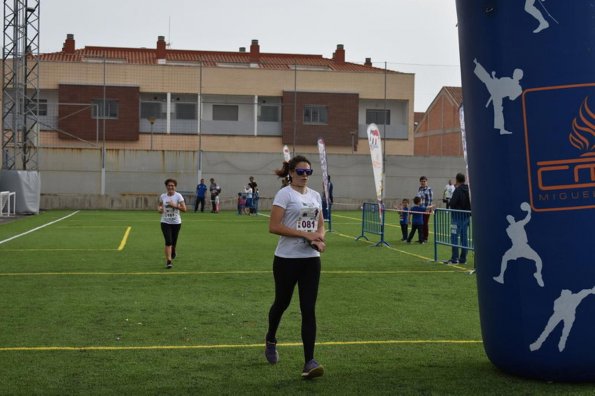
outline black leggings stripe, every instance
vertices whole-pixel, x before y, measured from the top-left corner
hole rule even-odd
[[[283,314],[290,304],[296,283],[298,287],[301,313],[302,317],[301,335],[304,348],[304,357],[306,362],[313,359],[316,336],[316,322],[315,307],[318,291],[320,276],[321,262],[319,257],[289,259],[275,256],[273,264],[273,272],[275,283],[275,299],[269,311],[269,328],[266,336],[267,340],[276,342],[276,333]]]
[[[176,246],[179,232],[181,228],[181,224],[175,224],[161,223],[161,228],[165,241],[165,246]]]

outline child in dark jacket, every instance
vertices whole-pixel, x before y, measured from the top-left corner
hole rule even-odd
[[[406,241],[408,238],[409,211],[409,200],[407,199],[403,199],[401,204],[399,213],[400,219],[400,223],[402,234],[402,241]]]
[[[416,231],[418,232],[418,243],[423,243],[422,234],[422,228],[424,223],[423,218],[424,213],[426,213],[428,208],[420,204],[422,199],[418,196],[416,196],[413,201],[414,205],[410,210],[411,216],[411,224],[412,226],[411,231],[407,239],[407,243],[411,243],[411,241],[414,236]]]

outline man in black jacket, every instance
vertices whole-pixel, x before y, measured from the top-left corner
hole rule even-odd
[[[470,216],[471,205],[468,186],[465,182],[465,175],[458,173],[456,177],[455,189],[450,201],[451,217],[451,234],[452,252],[451,259],[446,263],[451,264],[464,264],[466,261],[468,241],[468,235]],[[459,255],[459,245],[462,248],[460,258]]]

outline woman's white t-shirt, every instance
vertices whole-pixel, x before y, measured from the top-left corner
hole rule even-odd
[[[171,196],[166,193],[160,195],[159,202],[163,204],[163,211],[161,215],[161,223],[172,224],[181,224],[182,222],[179,209],[175,209],[167,203],[172,202],[176,204],[176,208],[181,202],[185,202],[183,197],[180,193],[176,192]]]
[[[285,211],[282,222],[285,226],[296,229],[312,232],[317,231],[319,215],[322,206],[320,194],[308,187],[303,194],[294,190],[291,186],[287,186],[278,191],[273,201],[273,206],[278,206],[286,210]],[[276,256],[286,258],[296,258],[319,257],[320,253],[311,247],[305,238],[280,236],[275,253]]]

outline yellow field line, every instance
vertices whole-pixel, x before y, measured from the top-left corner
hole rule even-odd
[[[384,248],[399,252],[405,254],[419,258],[430,261],[434,261],[431,258],[416,254],[398,249],[394,248],[391,246],[382,246],[382,248]],[[354,239],[353,236],[348,235],[333,231],[333,234],[335,234],[345,238]],[[364,240],[364,242],[369,244],[371,245],[376,244],[372,241]]]
[[[5,252],[23,252],[28,251],[26,252],[33,251],[116,251],[116,249],[110,248],[112,249],[94,248],[28,248],[26,249],[1,249],[0,251]]]
[[[61,346],[18,347],[0,347],[0,351],[106,351],[129,350],[181,350],[204,349],[231,349],[254,348],[263,348],[263,343],[257,344],[223,344],[201,345],[167,345],[145,346],[89,346],[83,347]],[[319,342],[315,344],[318,346],[339,346],[362,345],[408,345],[431,344],[481,344],[482,340],[370,340],[368,341],[339,341]],[[281,347],[302,347],[302,342],[293,342],[289,343],[278,343],[277,345]]]
[[[361,218],[356,218],[348,216],[342,215],[338,215],[333,213],[332,216],[335,217],[335,216],[338,217],[352,220],[356,220],[360,222],[361,224]],[[396,224],[388,223],[385,222],[385,226],[391,227],[400,228],[400,224]],[[429,234],[433,234],[433,231],[430,227],[429,232]],[[387,211],[390,209],[384,209]]]
[[[434,260],[431,258],[419,255],[409,252],[394,248],[390,246],[383,246],[386,248],[405,254],[415,257],[430,261]],[[351,239],[355,239],[355,237],[341,233],[336,231],[332,231],[332,233],[338,235],[342,237]],[[332,216],[334,216],[347,219],[356,220],[362,220],[351,217],[342,215],[336,215],[336,214]],[[455,267],[462,270],[467,271],[467,269],[455,266],[448,266],[451,267]],[[374,242],[368,241],[364,241],[370,244],[374,244]],[[446,272],[451,272],[449,271],[443,271]],[[386,224],[389,225],[390,227],[390,224]]]
[[[433,261],[433,259],[423,256],[412,253],[394,248],[389,246],[387,247],[385,246],[386,248],[402,253],[426,260]],[[361,221],[361,219],[351,217],[342,215],[338,215],[334,214],[333,216],[352,220]],[[355,237],[337,232],[338,231],[332,231],[332,233],[346,238],[355,239]],[[367,241],[370,244],[374,244],[373,242]],[[385,225],[391,226],[393,226],[389,224]],[[444,271],[447,272],[449,271]]]
[[[416,254],[406,251],[395,248],[391,246],[385,246],[387,245],[381,247],[384,248],[399,252],[408,255],[433,262],[435,261],[431,258]],[[469,269],[456,265],[449,265],[448,268],[455,268],[460,271],[467,272]],[[354,237],[349,235],[343,234],[334,230],[332,233],[345,238],[353,239]],[[365,240],[363,241],[371,245],[376,244],[372,241]],[[452,272],[450,271],[444,270],[439,272]],[[339,217],[350,218],[345,216],[337,216]]]
[[[131,230],[131,226],[128,226],[126,230],[119,246],[117,250],[121,252],[124,248],[126,244],[129,234]]]

